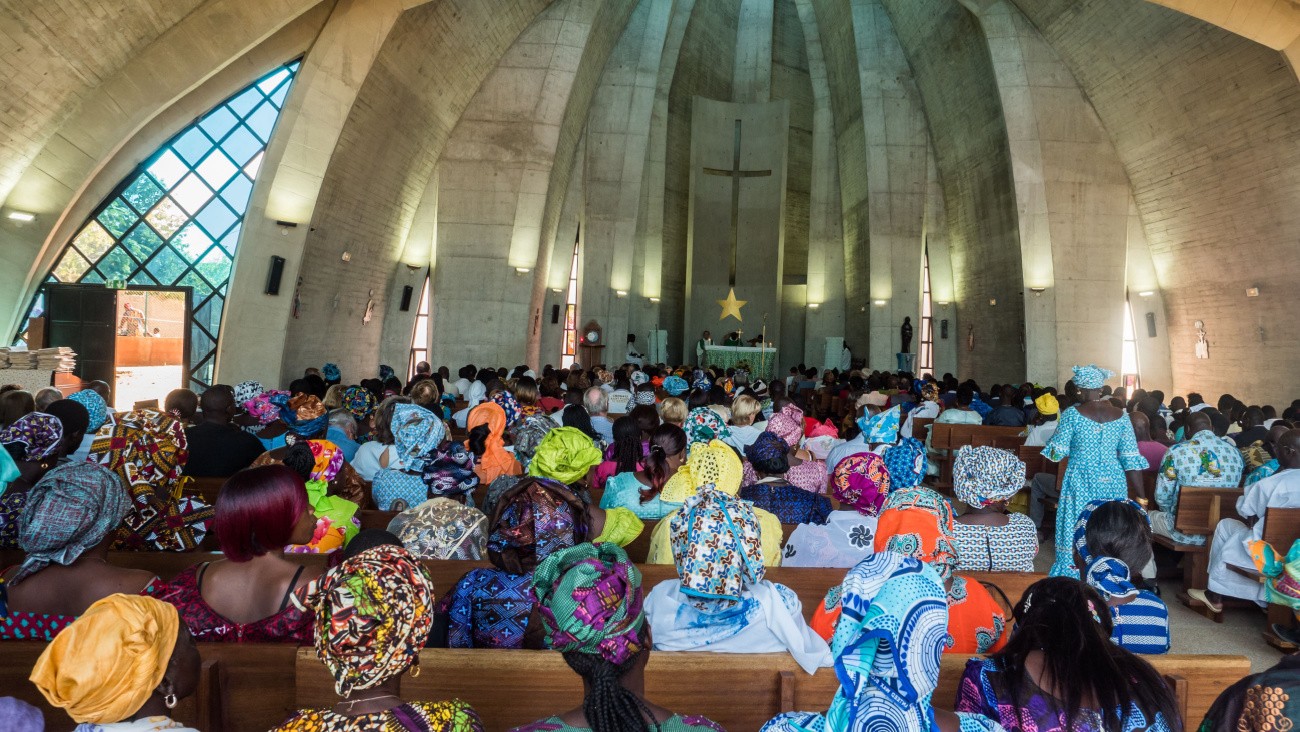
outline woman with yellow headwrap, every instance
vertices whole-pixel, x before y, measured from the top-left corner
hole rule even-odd
[[[199,654],[189,633],[172,605],[149,597],[115,594],[98,601],[51,642],[35,664],[29,679],[52,706],[63,709],[78,725],[77,732],[153,732],[157,730],[190,730],[169,718],[168,711],[197,688],[200,662]]]
[[[316,615],[315,649],[335,680],[335,692],[343,699],[331,708],[300,711],[276,729],[288,732],[360,732],[372,730],[407,730],[411,732],[483,732],[482,724],[474,710],[462,701],[406,702],[399,696],[401,677],[409,671],[413,676],[419,673],[419,651],[425,646],[433,620],[434,588],[426,569],[408,552],[400,546],[382,545],[362,551],[310,584],[303,600],[293,600]]]
[[[742,473],[741,462],[734,449],[718,439],[705,443],[698,443],[690,450],[687,461],[668,482],[660,493],[663,502],[680,503],[699,492],[703,486],[710,485],[726,495],[735,496],[739,493]],[[762,559],[765,566],[780,566],[783,531],[780,520],[770,512],[754,507],[760,529]],[[647,563],[668,564],[673,563],[673,552],[670,539],[669,525],[681,508],[668,514],[660,520],[651,537]]]

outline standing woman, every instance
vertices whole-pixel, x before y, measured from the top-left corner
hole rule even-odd
[[[1095,500],[1125,500],[1131,487],[1135,495],[1142,495],[1142,473],[1149,465],[1139,450],[1131,420],[1122,409],[1101,398],[1101,390],[1105,380],[1114,374],[1110,371],[1090,365],[1073,367],[1074,383],[1080,391],[1081,403],[1063,412],[1058,429],[1042,452],[1047,459],[1057,462],[1070,457],[1059,498],[1056,521],[1056,556],[1050,572],[1053,576],[1078,577],[1070,541],[1076,522],[1088,503]]]

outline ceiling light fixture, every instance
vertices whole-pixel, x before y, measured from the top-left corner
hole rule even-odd
[[[616,290],[616,295],[621,298],[627,296],[627,291],[621,290]]]
[[[1140,297],[1146,298],[1152,296],[1156,293],[1151,290],[1145,290],[1138,293]]]

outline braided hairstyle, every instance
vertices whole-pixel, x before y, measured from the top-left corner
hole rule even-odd
[[[629,658],[622,664],[616,665],[595,654],[572,651],[563,653],[564,659],[571,669],[587,682],[588,690],[584,698],[582,708],[591,732],[649,732],[652,727],[658,729],[658,725],[653,723],[653,714],[642,699],[622,685],[621,679],[646,655],[644,644],[642,650]]]
[[[1161,676],[1148,662],[1111,641],[1113,622],[1105,601],[1093,588],[1073,578],[1051,577],[1032,584],[1014,609],[1015,630],[1005,648],[994,656],[1000,667],[1006,689],[999,689],[1017,710],[1025,709],[1023,694],[1035,686],[1025,664],[1028,655],[1041,650],[1045,678],[1065,711],[1065,728],[1074,729],[1076,720],[1083,720],[1093,713],[1099,713],[1103,732],[1122,732],[1133,705],[1150,720],[1159,713],[1174,730],[1182,727],[1175,699]],[[1085,708],[1085,700],[1095,700],[1096,709]]]
[[[287,447],[282,461],[284,465],[300,476],[305,481],[310,480],[311,473],[315,465],[315,458],[307,441],[299,441]]]
[[[614,443],[611,447],[612,458],[616,464],[616,471],[620,473],[636,471],[638,463],[642,462],[642,431],[636,420],[629,416],[624,416],[615,420],[612,427]]]
[[[644,462],[645,472],[650,481],[650,488],[640,490],[641,503],[649,501],[658,495],[671,477],[669,473],[668,457],[682,452],[686,449],[688,440],[683,429],[671,423],[666,423],[657,427],[651,432],[649,449],[649,453]]]

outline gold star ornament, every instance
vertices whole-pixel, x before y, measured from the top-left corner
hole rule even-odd
[[[735,295],[734,288],[731,288],[728,297],[724,300],[720,300],[716,301],[722,309],[720,320],[724,320],[729,316],[734,317],[739,321],[743,321],[740,309],[748,302],[746,301],[737,300]]]

